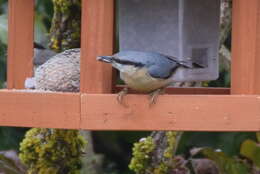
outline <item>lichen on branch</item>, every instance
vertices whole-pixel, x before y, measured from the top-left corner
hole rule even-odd
[[[134,144],[133,151],[133,156],[130,163],[129,168],[138,174],[167,174],[179,167],[178,164],[178,160],[175,156],[175,152],[179,141],[179,137],[180,137],[182,133],[181,132],[177,132],[171,131],[167,132],[159,131],[146,138],[141,139],[140,141]]]
[[[81,167],[81,162],[79,158],[83,153],[83,149],[86,142],[83,137],[79,135],[77,131],[67,131],[55,129],[35,128],[31,128],[26,134],[24,139],[20,145],[20,152],[19,157],[23,163],[27,165],[29,174],[35,174],[33,173],[42,174],[50,173],[53,174],[79,174]]]
[[[63,51],[70,48],[79,48],[80,46],[80,42],[81,20],[81,0],[53,0],[54,10],[54,14],[50,31],[50,42],[49,47],[57,52]]]

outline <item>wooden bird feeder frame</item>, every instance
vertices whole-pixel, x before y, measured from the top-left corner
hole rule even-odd
[[[32,76],[33,64],[34,0],[9,0],[9,28],[8,51],[8,89],[0,90],[0,126],[32,127],[99,130],[167,130],[190,131],[260,131],[260,19],[260,0],[233,0],[232,43],[232,81],[230,89],[224,88],[168,88],[168,95],[160,96],[156,104],[149,108],[147,95],[133,94],[126,96],[125,100],[130,107],[126,108],[117,103],[115,94],[111,94],[120,88],[113,83],[111,66],[96,61],[97,55],[109,55],[113,53],[114,29],[114,0],[82,0],[81,63],[81,76],[80,93],[69,93],[47,92],[43,93],[14,90],[24,88],[24,80],[28,77]]]

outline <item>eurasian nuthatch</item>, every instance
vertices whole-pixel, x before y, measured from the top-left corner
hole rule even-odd
[[[106,63],[111,63],[113,67],[120,71],[120,78],[125,82],[128,87],[140,92],[151,93],[151,97],[150,104],[154,103],[157,95],[166,87],[170,85],[173,81],[172,75],[174,75],[178,68],[193,68],[193,62],[190,60],[185,61],[181,61],[174,57],[169,56],[153,52],[129,51],[120,51],[120,52],[111,56],[100,56],[96,59]],[[119,93],[118,99],[121,104],[122,97],[127,93],[127,88]]]

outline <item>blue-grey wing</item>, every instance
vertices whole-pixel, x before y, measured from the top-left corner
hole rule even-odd
[[[120,52],[114,55],[114,57],[121,60],[121,61],[130,62],[138,63],[146,65],[156,64],[163,63],[170,63],[173,61],[168,58],[160,54],[151,52],[147,52],[133,51],[120,51]]]
[[[120,51],[120,52],[114,55],[114,57],[127,62],[132,62],[146,65],[159,64],[177,64],[175,63],[182,65],[182,66],[191,68],[192,66],[192,62],[185,61],[181,61],[174,57],[165,55],[159,53],[151,52],[130,51]]]
[[[163,64],[157,65],[152,65],[148,67],[148,73],[154,78],[166,79],[170,77],[172,74],[180,65],[176,63],[177,64],[165,65],[161,65]]]

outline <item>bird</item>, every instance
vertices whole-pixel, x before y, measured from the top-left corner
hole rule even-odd
[[[175,57],[166,55],[160,53],[154,52],[141,51],[125,50],[126,51],[121,51],[111,56],[98,56],[96,60],[110,64],[120,72],[120,78],[125,82],[126,86],[123,90],[118,93],[117,99],[119,103],[122,103],[123,98],[127,93],[129,88],[139,92],[146,93],[150,93],[150,105],[156,103],[156,99],[159,94],[169,85],[174,82],[172,78],[179,68],[186,68],[191,69],[196,66],[200,67],[200,65],[196,65],[190,58],[184,61],[180,60]]]
[[[189,59],[182,61],[174,57],[155,52],[129,51],[121,51],[111,56],[98,56],[97,59],[102,62],[109,63],[114,67],[119,70],[121,79],[128,85],[122,91],[118,93],[117,99],[119,103],[123,104],[123,98],[128,92],[128,88],[130,88],[143,93],[150,93],[150,105],[155,103],[158,95],[163,92],[165,88],[174,82],[172,78],[179,68],[187,68],[189,69],[200,66]],[[28,78],[25,82],[25,86],[30,89],[71,92],[79,92],[80,82],[80,48],[73,48],[75,49],[70,49],[58,54],[46,58],[36,69],[33,78]]]
[[[46,48],[42,45],[40,43],[34,42],[34,51],[33,64],[35,68],[36,68],[43,64],[52,57],[57,54],[57,53],[51,50]]]

